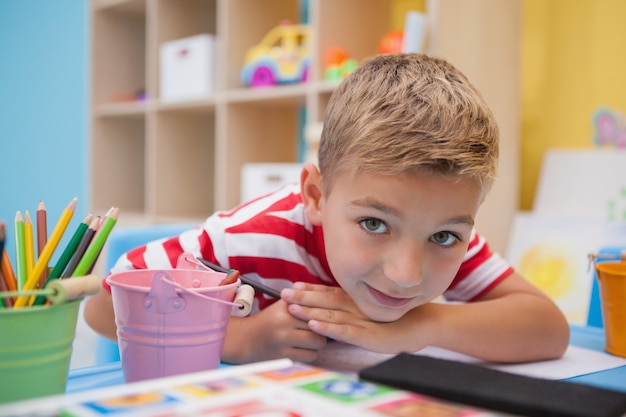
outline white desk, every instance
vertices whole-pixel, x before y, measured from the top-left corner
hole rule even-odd
[[[67,386],[67,393],[82,391],[89,389],[105,387],[124,383],[120,361],[105,365],[78,369],[70,371]],[[569,381],[622,391],[626,392],[626,366],[565,379]],[[604,334],[603,329],[592,327],[588,327],[572,326],[570,344],[589,349],[600,351],[604,351]]]

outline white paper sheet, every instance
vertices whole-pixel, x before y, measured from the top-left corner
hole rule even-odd
[[[606,353],[570,345],[562,359],[518,364],[499,364],[485,362],[479,359],[436,347],[428,347],[416,353],[416,354],[444,359],[455,360],[467,363],[481,364],[488,367],[511,373],[540,378],[558,380],[601,371],[626,365],[626,359],[611,355]],[[314,365],[325,368],[347,373],[355,373],[364,368],[381,362],[394,356],[394,355],[376,353],[343,343],[333,342],[328,345]]]

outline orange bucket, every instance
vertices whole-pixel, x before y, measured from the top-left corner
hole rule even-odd
[[[603,262],[595,264],[600,290],[600,295],[605,333],[606,342],[605,349],[608,352],[617,356],[626,357],[626,262]]]

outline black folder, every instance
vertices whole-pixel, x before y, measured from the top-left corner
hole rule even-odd
[[[565,381],[550,380],[508,373],[479,365],[417,355],[403,353],[381,363],[364,369],[358,373],[361,379],[419,393],[444,400],[490,410],[530,417],[619,417],[626,414],[626,393]]]

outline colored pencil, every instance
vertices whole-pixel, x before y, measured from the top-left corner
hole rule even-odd
[[[0,268],[4,276],[10,291],[17,291],[17,282],[16,277],[6,248],[6,246],[2,252],[2,257],[0,265]]]
[[[35,288],[45,268],[47,268],[50,260],[76,209],[77,200],[75,197],[63,211],[55,226],[53,231],[48,240],[36,264],[32,274],[25,286],[24,290],[31,290]],[[28,300],[28,296],[19,296],[16,301],[14,307],[22,307],[26,305]]]
[[[13,306],[13,305],[11,297],[3,298],[5,297],[0,297],[0,307],[7,307],[9,308]],[[8,292],[9,290],[5,279],[1,271],[0,272],[0,292]]]
[[[44,202],[40,201],[38,204],[36,215],[37,233],[37,256],[40,257],[47,241],[47,211]],[[48,276],[48,268],[46,268],[42,274],[39,284],[39,288],[43,288]]]
[[[95,266],[100,255],[102,251],[102,248],[99,253],[96,256],[92,264],[87,273],[87,274],[91,274],[92,273]],[[112,212],[115,207],[111,207],[107,212],[102,218],[100,222],[100,226],[102,226],[103,223],[106,219]]]
[[[6,240],[6,226],[4,222],[0,222],[0,255],[4,253],[4,249]],[[5,292],[10,291],[9,284],[8,286],[8,281],[4,275],[1,267],[0,270],[0,291]],[[11,298],[1,298],[2,305],[8,307],[12,307],[13,303]]]
[[[34,234],[32,220],[28,210],[26,210],[24,216],[24,245],[25,249],[26,269],[26,281],[32,273],[34,267],[35,261],[34,238]]]
[[[66,268],[79,245],[93,218],[93,214],[89,213],[78,226],[69,242],[66,246],[59,259],[47,278],[42,288],[50,281],[60,278],[63,272]],[[40,305],[44,303],[47,298],[41,295],[36,298],[33,305]]]
[[[4,221],[0,221],[0,255],[4,250],[6,239],[6,225]]]
[[[6,240],[6,225],[4,221],[0,222],[0,257],[4,252],[4,251]],[[0,272],[3,272],[3,269],[0,269]]]
[[[100,225],[100,216],[97,216],[92,219],[89,226],[83,236],[78,246],[74,252],[69,263],[66,268],[61,277],[62,278],[67,278],[71,277],[77,266],[84,255],[86,251],[98,229]]]
[[[19,210],[16,214],[14,223],[15,231],[15,249],[17,269],[17,278],[18,290],[22,290],[26,284],[27,278],[27,263],[26,258],[25,235],[24,237],[25,227],[23,217]]]
[[[71,277],[81,276],[85,275],[91,268],[104,245],[111,231],[116,224],[119,213],[119,207],[114,207],[111,211],[110,215],[107,216],[97,232],[79,263]]]
[[[70,241],[64,250],[57,263],[50,273],[49,280],[60,278],[70,262],[73,255],[76,251],[81,242],[93,219],[93,214],[90,213],[84,218],[75,231]]]

